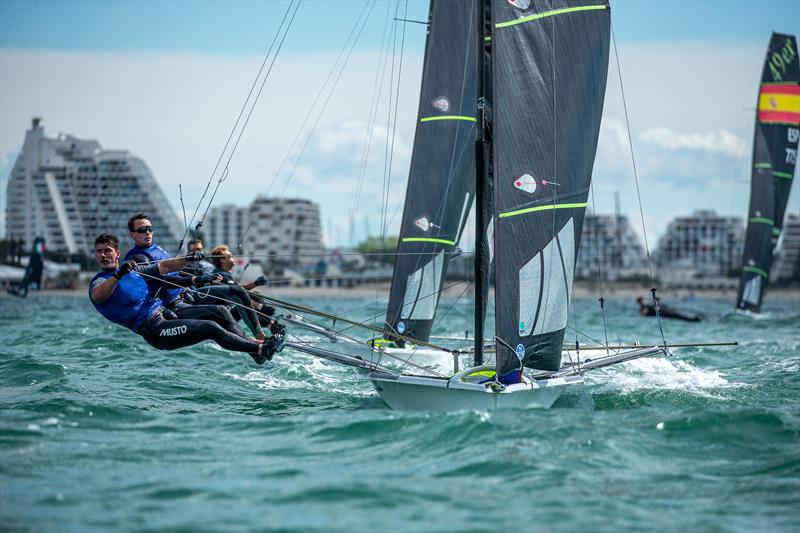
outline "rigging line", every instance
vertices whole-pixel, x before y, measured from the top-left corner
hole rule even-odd
[[[185,231],[189,230],[188,229],[188,225],[186,217],[186,213],[185,206],[182,194],[182,187],[179,183],[179,197],[183,215],[183,220]],[[179,244],[179,251],[182,249],[184,242],[182,238]],[[184,236],[187,234],[185,232]]]
[[[438,327],[442,323],[444,319],[455,306],[459,304],[464,295],[469,289],[472,285],[468,283],[466,287],[462,291],[452,304],[448,307],[433,326],[434,329]]]
[[[249,92],[241,108],[234,124],[209,179],[187,227],[181,241],[188,235],[190,226],[199,210],[215,176],[221,162],[235,133],[242,116],[251,97],[253,91],[259,80],[285,22],[295,0],[291,0],[274,36],[271,44],[265,56],[257,75],[253,81]]]
[[[368,4],[370,8],[362,22],[359,20],[356,25],[361,24],[346,56],[333,83],[304,144],[298,156],[295,160],[291,171],[285,182],[281,191],[277,197],[281,199],[293,178],[300,161],[309,145],[312,138],[332,97],[360,37],[364,29],[374,7],[375,3]]]
[[[575,331],[576,335],[579,334],[591,340],[591,341],[603,346],[608,346],[608,343],[604,344],[602,340],[595,339],[595,338],[584,332],[576,328],[569,325],[567,325],[566,328]]]
[[[201,226],[212,204],[221,184],[227,178],[230,163],[236,151],[254,111],[257,103],[273,68],[298,11],[300,6],[300,0],[296,5],[295,9],[288,23],[275,53],[270,64],[268,71],[264,77],[244,122],[234,145],[225,164],[225,169],[214,190],[203,215],[196,225],[196,230]]]
[[[388,54],[388,42],[387,38],[389,25],[391,4],[387,2],[387,6],[378,63],[374,79],[366,132],[364,149],[359,169],[359,173],[356,192],[351,210],[350,217],[349,239],[351,246],[355,244],[354,239],[356,214],[359,206],[368,162],[369,154],[374,136],[374,128],[377,117],[380,90],[385,76],[385,61]]]
[[[600,298],[599,300],[603,322],[604,333],[606,342],[605,343],[608,347],[608,335],[606,317],[604,305],[605,302],[602,269],[600,263],[599,232],[599,222],[597,218],[595,197],[593,187],[593,183],[590,182],[590,189],[592,201],[592,214],[595,220],[595,230],[594,234],[596,247],[597,267],[598,280],[600,289]],[[622,251],[620,249],[619,253],[621,258]],[[619,227],[614,229],[619,232]],[[607,355],[610,353],[607,349]]]
[[[625,96],[618,51],[615,36],[613,21],[610,21],[610,26],[616,61],[626,124],[626,131],[629,143],[639,209],[646,250],[652,288],[651,292],[659,328],[663,343],[666,347],[666,342],[661,319],[659,302],[656,296],[656,291],[654,274],[652,264],[652,260],[649,248],[641,198],[640,189],[633,146],[627,105]]]
[[[285,165],[291,156],[294,148],[301,136],[318,103],[337,67],[342,56],[346,50],[354,33],[361,22],[361,18],[370,5],[369,1],[364,6],[339,53],[327,74],[314,99],[287,151],[266,191],[265,196],[268,196],[273,187],[277,181]],[[257,217],[252,213],[247,228],[240,238],[238,246],[240,247],[254,224]],[[301,158],[303,152],[301,152],[298,158]]]

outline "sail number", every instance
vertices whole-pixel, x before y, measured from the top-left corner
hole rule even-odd
[[[793,148],[786,148],[786,163],[790,164],[794,164],[796,163],[797,153],[797,149]]]
[[[797,53],[792,46],[792,39],[787,39],[780,51],[771,54],[769,62],[769,67],[774,81],[782,81],[784,75],[786,71],[787,66],[791,64]]]
[[[791,128],[791,127],[787,129],[787,139],[789,143],[797,143],[800,138],[800,129],[796,128]]]

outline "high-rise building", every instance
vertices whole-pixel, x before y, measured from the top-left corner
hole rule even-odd
[[[243,237],[249,221],[248,208],[229,204],[212,207],[201,230],[205,238],[204,245],[208,251],[215,246],[223,244],[228,245],[235,255],[242,251],[237,249]]]
[[[303,266],[319,261],[324,254],[319,206],[309,200],[292,198],[271,198],[259,196],[247,208],[228,205],[210,209],[203,231],[206,237],[206,248],[220,244],[227,244],[233,251],[247,256],[267,269],[275,265]],[[240,243],[242,250],[236,249]]]
[[[584,219],[582,231],[581,243],[576,264],[575,277],[593,279],[602,273],[602,278],[612,280],[642,276],[648,273],[646,253],[625,215],[593,215],[587,214]]]
[[[800,276],[800,215],[792,214],[788,214],[784,222],[783,229],[781,235],[781,242],[778,259],[771,273],[771,278],[775,280],[797,280]]]
[[[48,250],[72,254],[79,253],[93,254],[94,237],[101,233],[115,233],[121,240],[123,249],[129,244],[127,222],[132,215],[141,212],[148,214],[157,232],[157,242],[170,251],[175,250],[182,234],[181,224],[144,161],[123,150],[104,150],[96,140],[83,140],[63,133],[55,138],[46,138],[39,118],[33,118],[31,129],[26,132],[24,144],[11,172],[7,187],[6,234],[8,239],[21,239],[30,244],[37,237],[44,237]]]
[[[662,269],[679,268],[684,270],[688,267],[703,276],[727,276],[740,267],[744,240],[744,230],[742,220],[737,217],[723,217],[710,210],[697,210],[690,216],[674,218],[670,223],[664,236],[660,238],[657,256]]]

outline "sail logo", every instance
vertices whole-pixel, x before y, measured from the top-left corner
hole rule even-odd
[[[514,7],[515,7],[522,10],[527,10],[530,6],[530,0],[508,0],[508,3]]]
[[[793,39],[790,38],[785,41],[783,47],[778,51],[771,54],[768,64],[772,75],[773,81],[782,81],[787,68],[795,58],[797,54],[793,47]]]
[[[170,328],[166,328],[162,330],[159,334],[161,337],[178,335],[186,333],[188,327],[184,325],[182,326],[178,326]]]
[[[531,175],[526,173],[519,177],[515,179],[514,183],[514,187],[527,193],[532,194],[536,189],[536,181]]]
[[[526,351],[524,345],[520,343],[516,347],[515,352],[517,356],[517,357],[521,362],[524,357]]]
[[[432,107],[441,112],[447,112],[450,108],[450,103],[448,98],[444,96],[440,96],[436,98],[431,102]]]
[[[405,333],[406,327],[405,323],[401,321],[397,325],[397,331],[401,334]]]

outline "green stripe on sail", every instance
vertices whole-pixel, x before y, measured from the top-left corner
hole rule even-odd
[[[506,27],[520,24],[531,21],[553,16],[574,12],[594,10],[604,10],[608,7],[604,5],[594,5],[592,6],[582,6],[558,9],[549,11],[510,21],[499,23],[494,27],[499,28]]]
[[[754,168],[763,169],[767,169],[771,168],[771,164],[769,163],[755,163],[754,166]]]
[[[762,217],[753,217],[748,220],[752,223],[762,223],[772,225],[770,226],[774,225],[774,221],[771,219],[766,218]]]
[[[549,210],[560,209],[585,208],[589,204],[585,202],[583,203],[559,204],[548,205],[526,208],[499,214],[499,218],[505,218],[527,213]]]
[[[800,82],[785,81],[783,82],[762,82],[761,84],[762,86],[781,85],[800,85]]]
[[[793,179],[793,175],[789,173],[773,171],[773,173],[772,171],[773,176],[790,180]]]
[[[773,227],[772,232],[772,233],[774,236],[778,236],[781,234],[781,230],[778,228]]]
[[[492,41],[492,37],[490,36],[485,36],[484,38],[484,42],[490,42]]]
[[[437,116],[427,117],[420,119],[420,122],[440,121],[445,120],[456,120],[469,121],[476,122],[476,118],[467,116],[453,116],[445,115],[443,116]]]
[[[444,244],[455,246],[455,242],[450,240],[434,238],[403,238],[401,242],[428,242]]]
[[[743,266],[743,271],[757,274],[765,278],[768,278],[768,273],[763,270],[759,268],[755,267],[748,266],[744,267]]]

